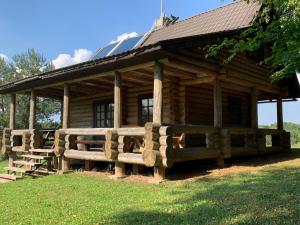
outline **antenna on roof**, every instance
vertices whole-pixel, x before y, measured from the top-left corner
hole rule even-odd
[[[162,19],[164,16],[163,4],[163,0],[161,0],[161,12],[160,15]]]

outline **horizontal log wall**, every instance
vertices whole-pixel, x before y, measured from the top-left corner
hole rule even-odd
[[[93,115],[93,106],[94,102],[108,100],[113,100],[113,92],[103,92],[101,95],[101,90],[99,90],[99,94],[95,96],[75,98],[71,98],[70,107],[70,128],[90,128],[94,126]],[[148,85],[146,86],[142,86],[131,88],[122,88],[122,100],[123,104],[122,108],[123,118],[122,125],[138,125],[138,100],[139,96],[145,95],[149,95],[153,94],[153,85]],[[163,119],[164,123],[173,123],[175,119],[174,120],[173,106],[174,98],[172,98],[172,94],[174,90],[174,84],[170,82],[163,82]]]
[[[186,117],[186,123],[191,124],[196,124],[209,126],[213,126],[214,122],[214,115],[213,92],[213,88],[211,84],[203,84],[199,85],[187,86],[185,95],[186,107],[185,111]],[[242,119],[241,124],[238,125],[234,124],[234,126],[245,127],[250,127],[250,96],[247,92],[238,91],[227,88],[222,88],[222,98],[223,120],[223,127],[228,127],[233,126],[229,120],[229,107],[228,100],[230,96],[239,97],[241,100],[241,111]],[[184,95],[184,93],[179,93],[180,96]],[[180,98],[181,102],[185,98]]]

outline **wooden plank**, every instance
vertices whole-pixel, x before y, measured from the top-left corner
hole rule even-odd
[[[13,161],[14,164],[28,166],[33,166],[31,167],[36,166],[43,165],[41,163],[37,163],[24,161],[17,160],[19,161]]]
[[[71,128],[67,129],[60,129],[60,131],[67,135],[78,135],[89,136],[96,135],[105,135],[105,133],[108,129],[109,130],[113,128]]]
[[[174,162],[180,162],[193,160],[208,159],[219,158],[221,155],[221,151],[218,149],[213,149],[202,147],[195,147],[193,148],[186,148],[174,151]]]
[[[126,163],[130,164],[145,165],[144,161],[143,160],[143,156],[142,154],[128,153],[119,153],[118,156],[118,162]]]
[[[32,155],[21,155],[20,157],[33,159],[37,159],[44,160],[50,159],[53,157],[51,156],[46,156]]]
[[[99,152],[85,151],[71,150],[67,150],[64,152],[64,156],[69,159],[87,160],[94,161],[104,161],[106,162],[111,161],[113,160],[108,160],[105,155],[104,152]]]
[[[0,178],[3,179],[15,181],[15,180],[23,178],[21,176],[17,176],[9,174],[0,174]]]
[[[31,149],[28,151],[35,153],[45,153],[49,154],[54,153],[54,150],[52,149]]]
[[[4,170],[9,171],[11,171],[19,173],[24,173],[32,171],[32,170],[27,169],[23,168],[13,167],[4,167]]]

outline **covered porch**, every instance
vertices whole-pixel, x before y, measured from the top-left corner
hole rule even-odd
[[[283,130],[282,100],[289,95],[288,90],[276,84],[272,84],[268,76],[269,70],[250,61],[241,56],[228,65],[221,65],[218,60],[206,61],[199,56],[199,52],[182,50],[180,54],[168,53],[166,57],[128,66],[124,66],[100,72],[86,70],[84,76],[79,76],[80,71],[66,73],[68,80],[62,80],[58,78],[50,84],[38,86],[11,94],[10,121],[10,128],[4,130],[3,141],[3,151],[9,153],[11,168],[15,165],[17,152],[25,152],[35,151],[52,156],[49,167],[67,173],[71,168],[70,161],[75,160],[85,160],[85,169],[90,170],[92,161],[115,163],[115,176],[121,177],[126,175],[125,164],[132,164],[134,173],[138,172],[140,166],[154,167],[154,177],[158,180],[165,179],[165,169],[172,167],[174,163],[193,160],[208,159],[215,159],[219,166],[224,166],[224,159],[239,156],[259,155],[290,150],[290,138],[289,133]],[[36,118],[36,96],[60,99],[62,103],[62,128],[55,131],[55,144],[47,149],[41,142],[41,132],[35,128]],[[278,129],[268,130],[258,128],[257,104],[261,100],[277,99],[277,119]],[[16,94],[30,94],[30,114],[28,130],[15,130]],[[266,136],[272,136],[272,146],[266,146]],[[15,142],[17,136],[22,136],[22,143]]]

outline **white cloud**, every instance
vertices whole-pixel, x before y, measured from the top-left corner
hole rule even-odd
[[[8,62],[10,61],[9,57],[2,53],[0,53],[0,58],[4,59],[7,63]]]
[[[111,44],[124,40],[128,39],[129,38],[137,37],[138,35],[138,33],[136,32],[133,32],[129,33],[125,33],[117,37],[117,40],[113,40],[109,43]]]
[[[92,57],[92,51],[85,49],[76,49],[74,52],[73,56],[69,54],[59,54],[52,62],[56,69],[76,64],[87,61]]]

